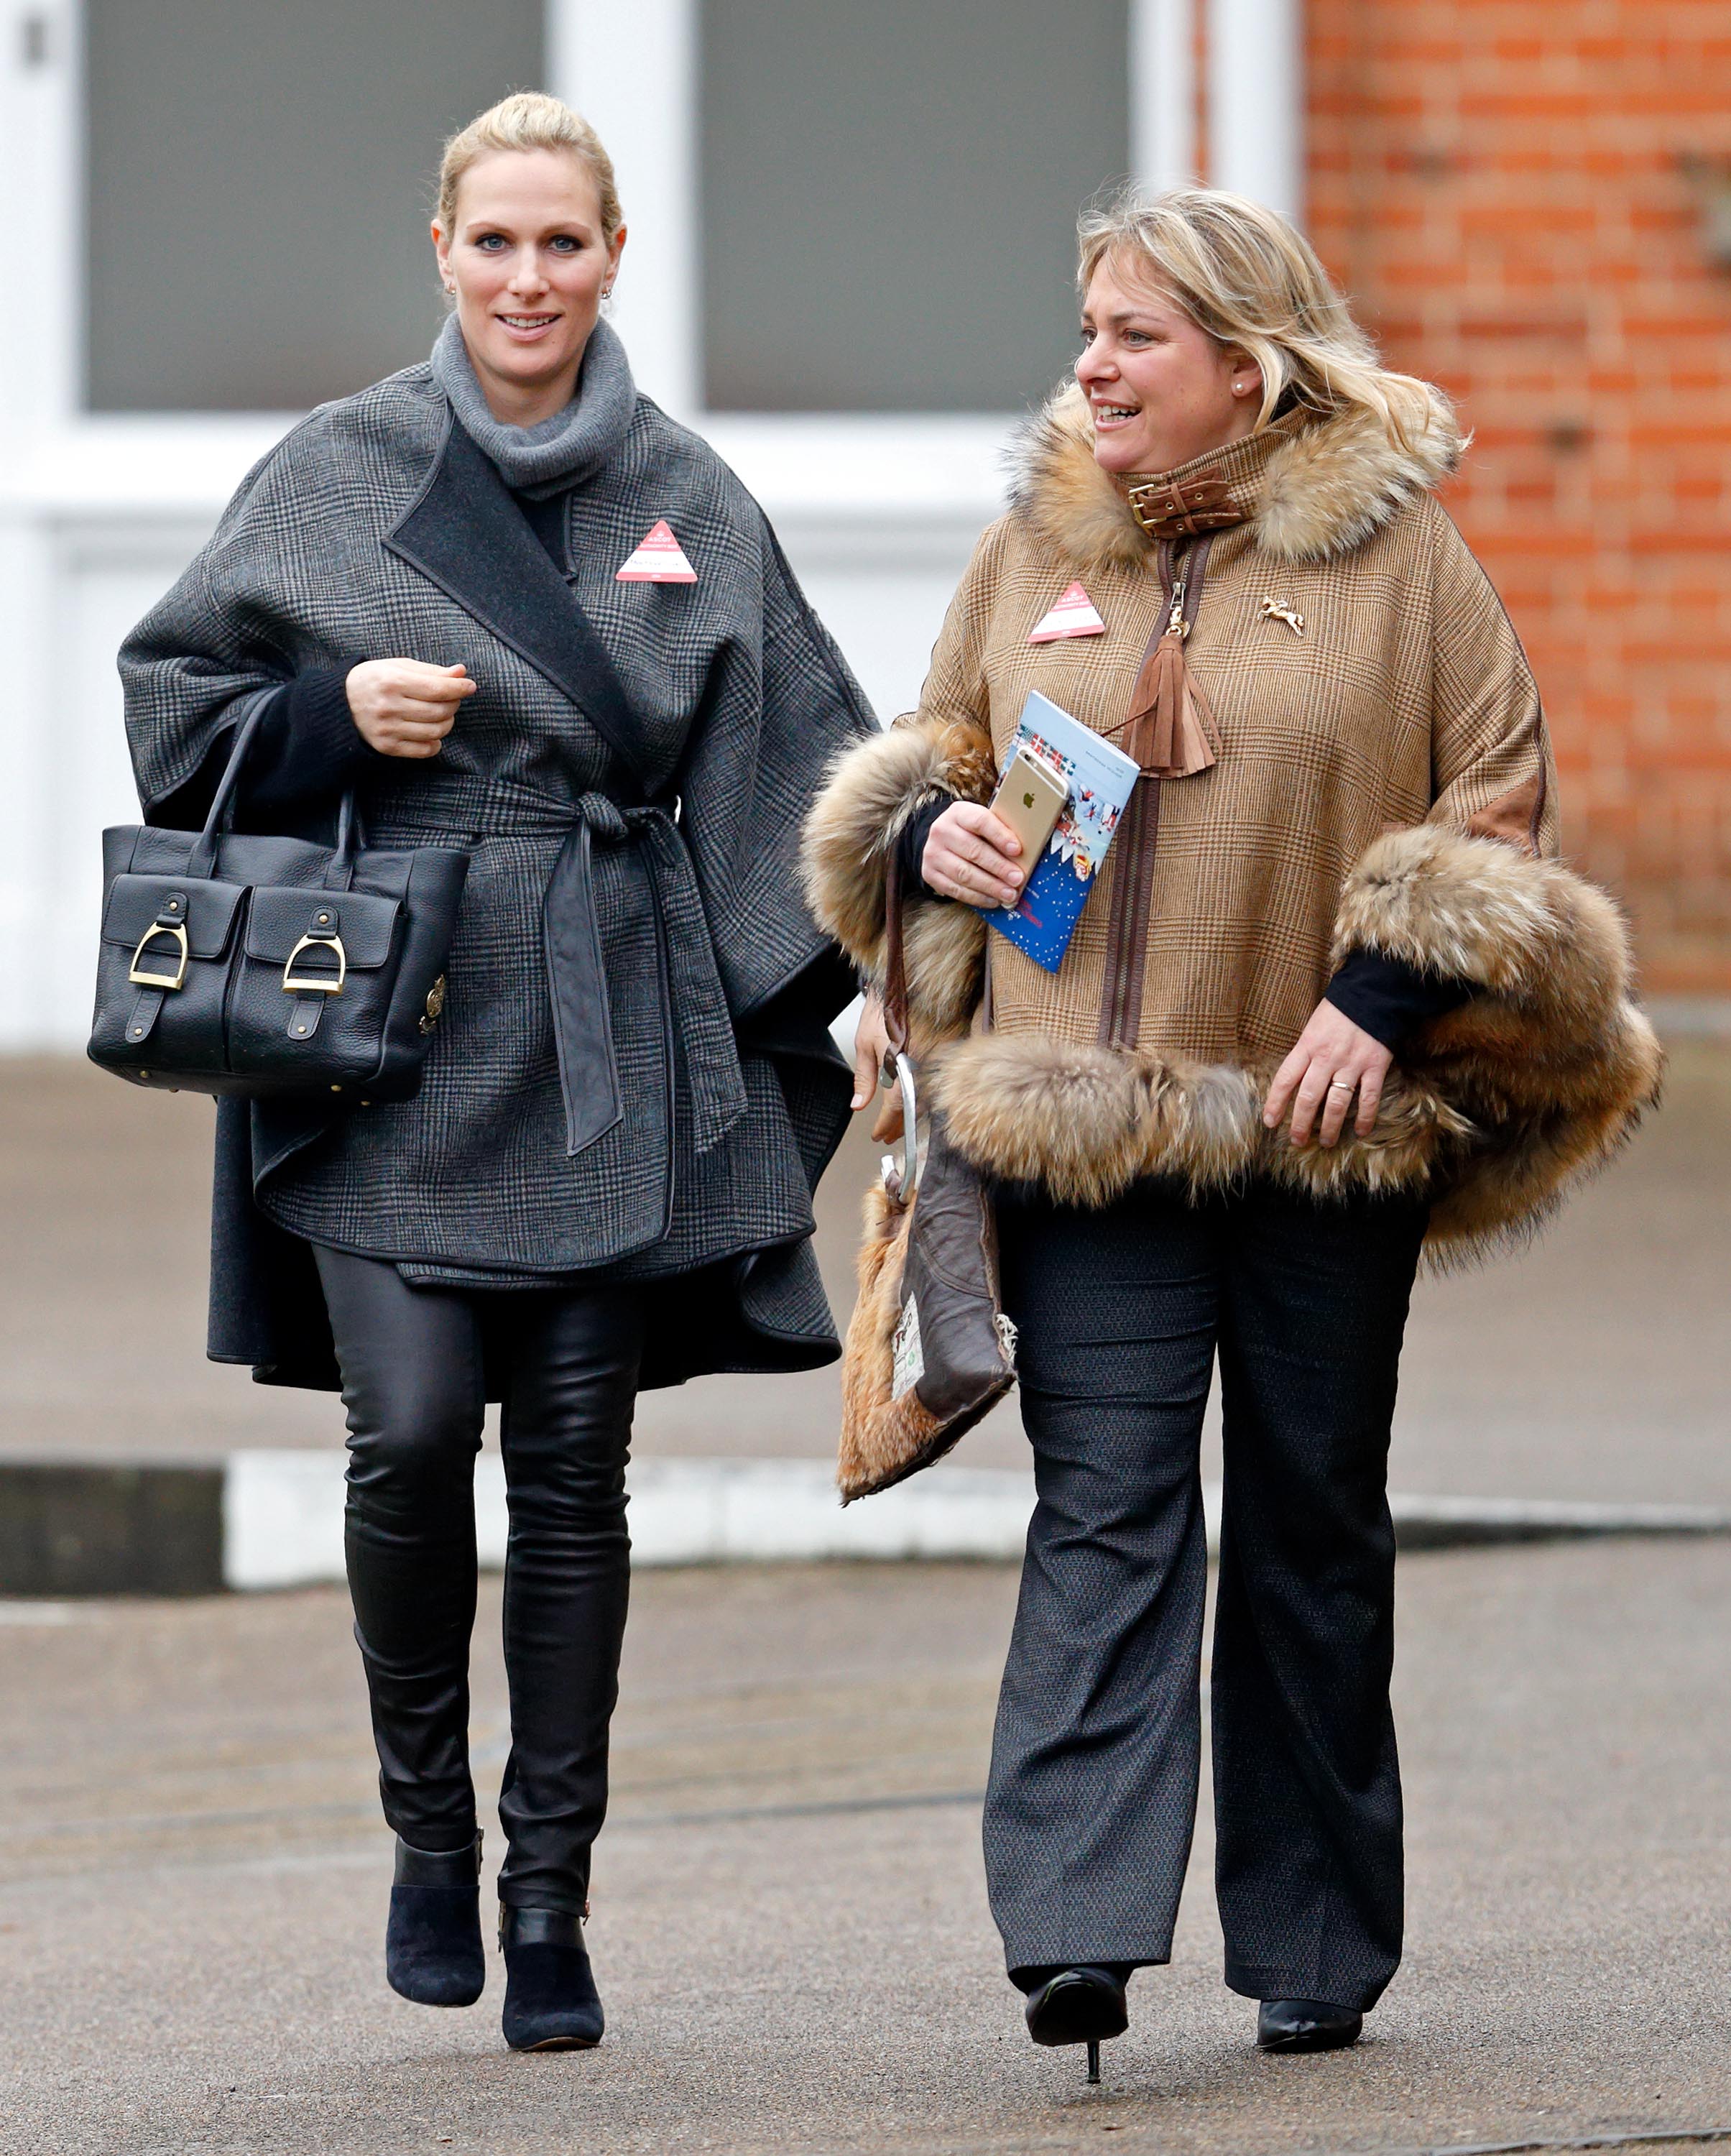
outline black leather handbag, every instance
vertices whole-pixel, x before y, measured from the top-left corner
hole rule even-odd
[[[353,1096],[367,1101],[403,1100],[418,1090],[425,1055],[445,1000],[445,968],[470,855],[460,847],[370,848],[363,843],[353,790],[343,796],[334,847],[281,837],[238,834],[230,827],[240,772],[262,714],[255,712],[243,726],[201,833],[122,825],[105,831],[103,917],[90,1059],[140,1086],[252,1097]]]

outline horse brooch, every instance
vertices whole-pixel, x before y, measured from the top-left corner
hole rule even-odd
[[[1259,619],[1277,619],[1284,623],[1296,636],[1302,637],[1305,633],[1305,618],[1302,613],[1279,603],[1271,597],[1264,597],[1262,602]]]

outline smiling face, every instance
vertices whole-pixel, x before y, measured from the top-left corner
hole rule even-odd
[[[456,300],[458,322],[477,378],[496,418],[526,426],[558,413],[573,394],[579,367],[606,289],[611,286],[627,234],[622,226],[608,245],[603,233],[599,190],[594,176],[581,157],[563,150],[503,151],[479,158],[460,178],[453,232],[432,228],[442,277]]]
[[[1117,475],[1163,473],[1254,432],[1262,390],[1261,370],[1240,347],[1221,345],[1196,323],[1169,294],[1125,280],[1109,259],[1101,262],[1088,283],[1083,314],[1083,346],[1074,372],[1088,400],[1095,429],[1095,459],[1104,470]]]

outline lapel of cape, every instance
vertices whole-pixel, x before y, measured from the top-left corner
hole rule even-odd
[[[659,790],[656,762],[598,634],[512,498],[496,468],[453,417],[428,484],[384,539],[387,548],[429,580],[570,699],[631,770],[647,795]]]

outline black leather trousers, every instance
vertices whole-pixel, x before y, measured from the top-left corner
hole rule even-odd
[[[629,1288],[474,1292],[409,1288],[390,1263],[320,1248],[316,1255],[343,1378],[350,1431],[346,1556],[389,1825],[414,1847],[453,1851],[474,1840],[477,1811],[468,1757],[469,1653],[477,1596],[473,1483],[491,1369],[503,1392],[501,1438],[510,1515],[503,1620],[512,1734],[499,1808],[509,1845],[499,1882],[503,1902],[580,1912],[586,1897],[590,1851],[606,1811],[608,1731],[627,1604],[629,1560],[624,1479],[643,1336],[643,1299]]]
[[[999,1204],[1005,1306],[1019,1327],[1021,1407],[1034,1454],[1037,1497],[1000,1705],[985,1817],[987,1881],[1010,1966],[1166,1960],[1191,1842],[1200,1764],[1199,1667],[1207,1573],[1198,1455],[1216,1360],[1221,1386],[1225,1484],[1211,1695],[1217,1892],[1229,1986],[1255,1999],[1298,1997],[1363,2009],[1374,2005],[1400,1960],[1402,1923],[1402,1806],[1391,1707],[1395,1549],[1385,1481],[1401,1340],[1427,1212],[1405,1197],[1320,1203],[1262,1185],[1193,1203],[1153,1183],[1093,1213],[1006,1195]]]

